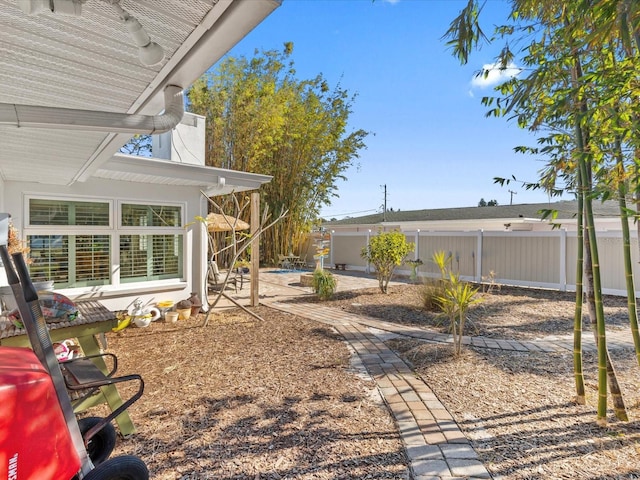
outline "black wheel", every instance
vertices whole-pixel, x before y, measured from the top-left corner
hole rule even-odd
[[[103,428],[96,433],[89,441],[87,445],[87,453],[95,467],[108,459],[115,447],[117,434],[114,426],[110,423],[106,423]],[[77,420],[83,439],[89,430],[103,420],[101,417],[88,417]]]
[[[124,456],[115,457],[107,460],[90,471],[84,478],[84,480],[149,480],[149,472],[144,462],[137,457],[129,455],[122,455]]]

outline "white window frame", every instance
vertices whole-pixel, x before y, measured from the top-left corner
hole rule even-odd
[[[187,202],[163,201],[152,201],[141,199],[129,199],[110,197],[92,197],[68,195],[44,194],[29,194],[24,196],[24,207],[23,238],[33,235],[51,235],[53,227],[57,235],[110,235],[111,282],[98,287],[101,291],[161,287],[178,283],[184,283],[187,269],[187,238],[185,226],[187,207]],[[120,278],[120,234],[128,234],[152,235],[165,234],[178,235],[182,236],[182,257],[181,261],[182,271],[180,277],[167,279],[130,282],[121,283]],[[32,199],[56,201],[108,203],[109,207],[109,226],[46,225],[31,225],[29,204]],[[178,207],[180,211],[180,227],[122,227],[122,208],[123,204],[150,205]],[[63,290],[70,294],[78,294],[97,287],[69,287]]]

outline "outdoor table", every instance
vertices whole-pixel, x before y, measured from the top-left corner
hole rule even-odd
[[[98,355],[102,352],[96,335],[101,335],[109,331],[117,325],[115,314],[98,302],[90,300],[82,300],[75,303],[79,313],[76,319],[70,322],[48,323],[49,331],[52,342],[61,342],[67,339],[76,338],[85,356]],[[101,393],[87,400],[76,406],[75,411],[80,412],[98,404],[107,402],[112,412],[123,403],[115,385],[101,386]],[[0,346],[31,347],[26,330],[10,326],[4,330],[0,332]],[[135,433],[135,428],[126,410],[116,418],[121,434],[125,436]],[[103,372],[108,373],[107,366],[101,356],[91,359]]]
[[[296,262],[300,259],[300,255],[298,255],[289,254],[284,256],[285,260],[292,269],[296,268],[295,267]]]

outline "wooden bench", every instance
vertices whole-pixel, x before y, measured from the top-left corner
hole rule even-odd
[[[346,269],[346,263],[336,263],[335,265],[335,269],[337,270],[341,270],[345,271]]]

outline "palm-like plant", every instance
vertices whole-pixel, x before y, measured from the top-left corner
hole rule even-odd
[[[433,260],[438,266],[442,274],[443,289],[442,294],[436,297],[436,301],[445,315],[449,318],[454,342],[454,353],[457,357],[461,354],[462,346],[462,340],[466,319],[467,312],[470,306],[481,301],[481,298],[477,297],[478,288],[474,288],[467,282],[461,280],[459,276],[448,270],[448,266],[451,257],[444,254],[444,252],[437,252],[432,256]]]

